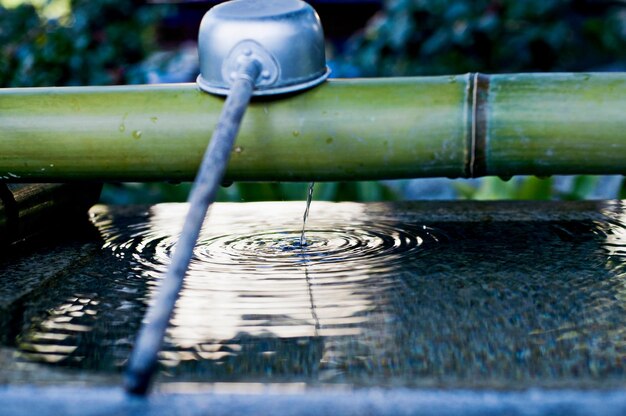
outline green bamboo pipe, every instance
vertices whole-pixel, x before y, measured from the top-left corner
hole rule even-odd
[[[626,174],[626,73],[595,73],[591,74],[529,74],[487,75],[471,74],[437,77],[333,80],[306,92],[284,98],[256,100],[247,111],[225,178],[236,181],[309,181],[428,177],[474,177],[487,175]],[[142,181],[165,180],[180,181],[193,180],[224,100],[199,91],[193,83],[176,85],[8,89],[0,90],[0,180],[18,182],[52,182],[81,180]]]

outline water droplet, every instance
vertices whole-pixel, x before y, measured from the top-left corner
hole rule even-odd
[[[136,139],[140,139],[142,135],[142,131],[140,130],[136,130],[132,132],[132,137]]]
[[[243,147],[239,146],[237,146],[232,150],[236,153],[238,153],[238,154],[243,152]]]
[[[298,137],[300,134],[301,133],[297,130],[294,130],[292,133],[292,134],[294,137]]]
[[[119,130],[120,132],[124,132],[126,128],[125,129],[125,124],[123,123],[122,122],[119,126]]]

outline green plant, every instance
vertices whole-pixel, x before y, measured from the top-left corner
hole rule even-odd
[[[130,183],[128,184],[109,184],[104,187],[101,197],[101,202],[109,204],[149,204],[167,201],[172,202],[181,202],[186,200],[191,184],[185,183],[176,185],[172,184],[152,183],[144,184]],[[217,201],[224,202],[280,201],[302,200],[306,199],[309,183],[250,183],[242,182],[221,188],[218,192]],[[336,201],[371,201],[396,200],[401,198],[392,189],[377,181],[362,181],[360,182],[328,182],[315,184],[313,196],[315,200]]]
[[[483,179],[477,187],[471,185],[465,182],[457,181],[454,185],[459,195],[462,199],[485,200],[510,199],[527,200],[547,200],[552,198],[552,186],[553,180],[550,178],[541,179],[533,176],[524,178],[518,177],[509,179],[509,178],[488,177]]]
[[[0,7],[0,86],[6,87],[127,84],[144,82],[144,77],[139,65],[155,45],[155,25],[166,9],[135,0],[104,0],[96,2],[87,0],[72,0],[69,5],[69,13],[55,19],[46,18],[43,14],[43,9],[29,4],[22,4],[14,8]]]
[[[388,0],[382,13],[378,14],[360,34],[353,39],[344,59],[358,66],[363,74],[373,76],[432,75],[477,71],[498,73],[528,71],[586,71],[624,65],[626,57],[626,3],[600,0]]]

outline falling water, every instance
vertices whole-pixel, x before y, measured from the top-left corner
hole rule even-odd
[[[620,204],[581,218],[575,210],[518,205],[472,205],[408,203],[380,204],[331,203],[315,201],[320,211],[307,220],[307,249],[300,250],[302,203],[216,204],[212,209],[209,226],[203,229],[159,359],[160,377],[167,382],[292,382],[387,386],[523,388],[531,387],[614,388],[625,386],[626,366],[621,358],[626,352],[625,280],[626,274],[626,208]],[[166,272],[187,204],[161,204],[150,207],[97,207],[92,210],[92,223],[101,236],[101,249],[54,278],[54,283],[30,296],[27,304],[0,314],[0,336],[0,341],[17,351],[20,360],[47,364],[52,368],[76,367],[83,374],[117,374],[127,361],[136,331]],[[21,282],[40,268],[29,263],[0,263],[2,282]]]
[[[309,214],[310,205],[312,200],[315,182],[310,182],[308,190],[307,201],[305,211],[303,217],[303,221],[301,234],[300,239],[300,247],[304,247],[307,245],[305,233],[306,222]]]

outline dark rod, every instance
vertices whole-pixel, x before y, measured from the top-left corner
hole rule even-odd
[[[149,388],[153,374],[157,366],[157,358],[172,314],[203,223],[209,206],[213,202],[222,179],[244,114],[249,103],[260,68],[256,61],[249,61],[239,72],[234,80],[208,147],[203,158],[202,162],[189,196],[189,208],[181,234],[165,277],[162,281],[155,299],[149,308],[133,349],[125,376],[125,387],[128,392],[139,395],[145,394]]]

